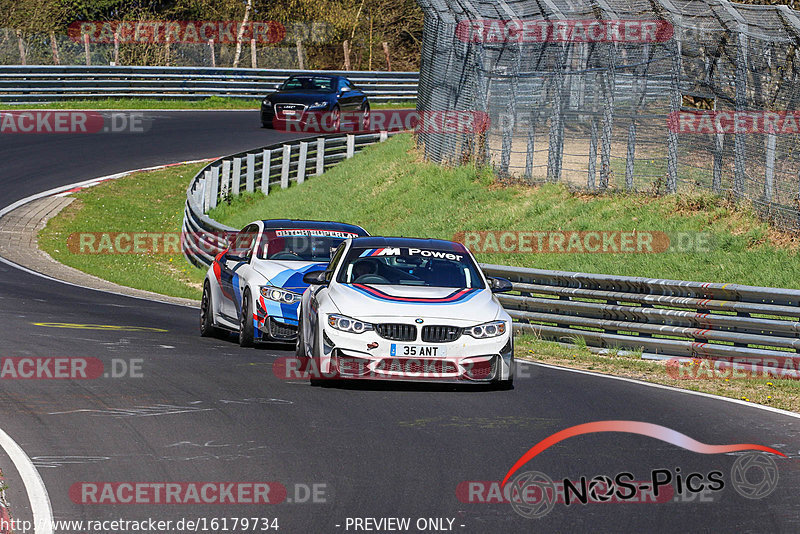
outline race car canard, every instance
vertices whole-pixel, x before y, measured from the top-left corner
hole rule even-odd
[[[228,249],[216,257],[206,274],[201,305],[201,335],[208,336],[220,329],[238,332],[241,346],[250,346],[259,341],[293,341],[297,338],[298,310],[301,297],[308,285],[303,279],[304,275],[325,269],[333,253],[345,240],[369,235],[364,229],[358,226],[333,222],[286,220],[265,220],[253,222],[230,238]]]
[[[376,237],[361,237],[342,242],[325,271],[307,273],[303,279],[312,286],[302,295],[297,355],[313,385],[332,379],[380,379],[492,383],[503,388],[512,388],[514,371],[513,342],[510,318],[493,293],[511,290],[511,283],[505,279],[485,277],[471,254],[463,245],[450,241]]]

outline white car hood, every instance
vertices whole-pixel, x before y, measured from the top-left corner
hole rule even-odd
[[[478,323],[494,320],[500,312],[501,307],[489,289],[466,289],[425,287],[401,285],[337,284],[331,286],[329,296],[341,313],[352,317],[367,319],[371,317],[422,318],[458,319]]]

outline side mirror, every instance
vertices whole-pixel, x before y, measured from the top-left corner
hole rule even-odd
[[[490,290],[491,288],[492,293],[501,293],[511,291],[513,288],[512,282],[507,279],[503,278],[495,277],[489,277],[488,279]]]
[[[326,271],[314,271],[306,273],[303,277],[303,282],[310,285],[326,285],[328,282],[326,278]]]
[[[247,262],[251,259],[249,255],[250,254],[242,256],[229,252],[225,254],[224,259],[230,261],[243,262]]]

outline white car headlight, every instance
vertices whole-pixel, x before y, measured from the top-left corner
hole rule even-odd
[[[261,295],[265,298],[277,302],[288,304],[292,304],[301,300],[302,296],[303,295],[280,288],[269,286],[263,286],[261,289]]]
[[[328,314],[328,324],[333,328],[343,331],[358,334],[360,334],[364,332],[373,330],[372,324],[342,315],[336,314]]]
[[[476,339],[481,339],[495,337],[505,334],[507,327],[506,321],[492,321],[464,329],[466,333]]]

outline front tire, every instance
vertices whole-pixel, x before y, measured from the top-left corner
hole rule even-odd
[[[340,108],[338,104],[333,106],[330,115],[330,128],[332,133],[337,133],[340,131],[341,121],[341,112]]]
[[[249,289],[243,294],[239,334],[239,343],[241,347],[252,347],[254,344],[254,333],[253,314],[251,302],[251,297]]]
[[[369,103],[365,102],[361,107],[361,122],[362,120],[361,129],[364,131],[370,131],[370,114],[371,112]]]
[[[204,285],[201,303],[200,316],[200,333],[202,337],[210,337],[216,334],[217,329],[214,325],[213,315],[212,296],[210,286],[210,284],[207,280]]]
[[[500,380],[495,383],[495,389],[502,391],[514,390],[513,378],[505,380]]]

